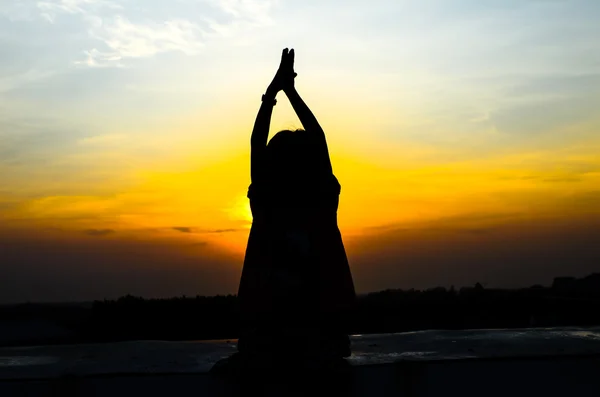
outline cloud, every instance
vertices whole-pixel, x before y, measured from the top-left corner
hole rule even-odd
[[[124,66],[121,62],[122,57],[118,54],[106,52],[100,52],[96,48],[84,51],[86,58],[83,60],[74,61],[76,65],[83,65],[92,68],[99,67],[97,68],[110,67],[122,67]]]
[[[89,229],[84,231],[84,233],[90,236],[99,237],[104,236],[115,233],[115,230],[111,229]]]
[[[197,228],[189,227],[173,227],[170,229],[184,233],[200,233],[215,234],[228,233],[235,232],[240,230],[242,229],[232,228],[220,229],[202,230]]]
[[[582,179],[577,177],[556,177],[552,178],[549,178],[543,179],[543,182],[578,182],[582,181]]]
[[[209,38],[227,37],[241,35],[241,31],[271,24],[270,12],[277,1],[249,1],[215,0],[179,2],[177,7],[168,7],[145,1],[143,7],[133,7],[126,1],[92,0],[53,0],[39,1],[27,0],[17,5],[7,6],[0,6],[0,15],[5,15],[11,19],[32,21],[40,18],[53,25],[58,25],[61,17],[75,18],[84,34],[93,40],[83,51],[84,57],[75,61],[75,65],[94,68],[103,67],[126,67],[125,60],[150,57],[164,52],[179,52],[189,56],[198,54]]]
[[[174,227],[171,229],[184,233],[193,233],[193,229],[189,227]]]
[[[490,233],[494,231],[496,229],[489,227],[491,228],[474,228],[456,229],[457,232],[470,234],[475,235],[485,235]]]
[[[88,146],[87,145],[93,146],[94,145],[110,145],[122,143],[127,136],[123,134],[105,134],[103,135],[96,135],[80,139],[77,144]]]
[[[270,12],[277,2],[278,1],[250,0],[211,0],[210,2],[223,11],[228,14],[239,20],[244,20],[256,25],[267,24],[271,23]]]
[[[203,45],[202,39],[203,31],[198,24],[192,22],[185,18],[170,18],[165,20],[162,15],[134,22],[125,15],[140,16],[139,10],[128,9],[122,2],[103,0],[55,0],[53,1],[25,1],[15,6],[0,6],[0,15],[5,15],[11,19],[33,21],[37,16],[49,23],[58,25],[58,19],[62,16],[76,17],[82,23],[88,37],[97,42],[83,51],[85,58],[75,61],[76,65],[92,67],[123,67],[122,59],[148,57],[162,52],[177,51],[189,55],[196,54]]]
[[[364,230],[379,233],[386,233],[400,231],[423,230],[438,230],[464,232],[474,234],[479,234],[491,231],[493,229],[486,226],[482,227],[481,225],[486,225],[492,223],[504,223],[509,221],[513,221],[520,218],[520,214],[515,212],[511,213],[479,213],[468,213],[457,215],[442,217],[427,221],[420,221],[412,223],[400,222],[368,227]]]
[[[97,20],[89,33],[92,37],[102,42],[108,49],[102,52],[96,48],[86,51],[87,59],[77,63],[89,66],[122,66],[121,60],[127,58],[140,58],[153,56],[159,53],[172,51],[181,52],[187,55],[195,55],[203,45],[201,38],[203,31],[199,26],[185,19],[173,19],[160,23],[155,22],[135,23],[122,16],[118,16],[109,21]]]
[[[35,3],[40,12],[42,17],[51,23],[55,23],[56,17],[61,14],[83,14],[85,15],[93,11],[103,8],[121,9],[122,7],[115,2],[104,0],[57,0],[53,1],[42,1]]]

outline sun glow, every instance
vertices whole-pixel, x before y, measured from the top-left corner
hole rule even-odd
[[[248,229],[251,227],[252,222],[253,218],[248,198],[244,195],[240,195],[234,200],[233,204],[228,211],[231,220],[237,222],[243,222],[243,228]]]

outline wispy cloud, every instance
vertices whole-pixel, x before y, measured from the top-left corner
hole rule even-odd
[[[224,22],[211,17],[204,16],[200,19],[206,24],[207,30],[207,37],[222,37],[231,38],[237,36],[247,38],[244,33],[250,29],[271,26],[274,22],[271,16],[273,10],[279,1],[275,0],[253,1],[251,0],[209,0],[209,4],[212,4],[216,9],[225,14]]]
[[[277,0],[210,0],[211,3],[236,19],[241,19],[254,24],[267,24],[271,23],[270,13],[273,8],[278,2]]]
[[[203,229],[191,227],[172,227],[173,230],[183,233],[190,233],[213,234],[217,234],[237,232],[243,229],[234,228],[220,229]]]
[[[224,233],[228,233],[240,231],[242,229],[234,228],[228,228],[226,229],[216,229],[208,231],[208,233],[213,233],[217,234]]]
[[[102,52],[95,48],[93,49],[84,51],[85,59],[75,61],[75,65],[82,65],[90,67],[123,67],[122,58],[120,54],[112,52]]]
[[[552,177],[554,178],[549,178],[541,180],[544,182],[553,182],[557,183],[564,182],[578,182],[582,181],[582,179],[577,177]]]
[[[78,141],[78,144],[86,146],[91,145],[109,145],[121,143],[127,138],[124,134],[106,134],[104,135],[97,135],[84,138]]]
[[[176,231],[178,231],[184,233],[192,233],[193,231],[193,229],[189,227],[173,227],[172,229]]]
[[[47,0],[43,1],[25,0],[14,4],[0,5],[0,16],[5,16],[12,20],[23,20],[30,21],[42,19],[53,25],[58,25],[64,22],[64,18],[76,18],[91,41],[88,48],[83,50],[84,56],[74,61],[75,65],[89,67],[126,67],[126,59],[143,58],[166,52],[178,52],[188,55],[196,55],[209,39],[217,37],[230,37],[241,32],[246,28],[254,28],[271,24],[271,11],[277,0],[260,1],[252,0],[193,0],[186,3],[186,10],[195,13],[193,18],[180,11],[179,16],[159,12],[157,7],[152,7],[144,3],[140,11],[140,7],[133,8],[129,3],[122,0]]]
[[[54,23],[58,15],[63,14],[88,14],[101,8],[122,9],[122,6],[114,2],[106,0],[57,0],[53,1],[40,1],[36,3],[36,5],[40,12],[42,17],[52,23]]]
[[[90,236],[97,237],[102,237],[116,232],[112,229],[89,229],[84,231],[84,233]]]
[[[141,23],[134,23],[122,16],[117,16],[111,21],[96,21],[90,33],[94,38],[104,43],[108,50],[104,52],[95,49],[85,52],[89,59],[84,63],[90,66],[106,65],[112,63],[119,65],[121,60],[125,58],[135,58],[148,57],[163,52],[174,51],[183,53],[187,55],[194,55],[203,45],[201,38],[202,30],[199,26],[189,21],[181,19],[168,20],[162,23],[151,22]]]
[[[56,2],[41,2],[37,4],[41,14],[49,22],[54,23],[58,15],[63,14],[79,15],[86,23],[88,36],[98,42],[100,48],[95,47],[84,51],[85,58],[74,63],[91,67],[123,67],[122,59],[135,58],[148,57],[163,52],[178,51],[188,55],[194,55],[202,45],[202,31],[198,25],[185,19],[147,20],[140,22],[133,22],[125,15],[128,10],[122,5],[111,1],[101,0],[60,0]]]

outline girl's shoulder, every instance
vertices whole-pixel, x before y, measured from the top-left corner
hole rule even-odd
[[[338,180],[336,176],[332,173],[325,178],[323,179],[321,187],[323,188],[329,192],[339,195],[341,191],[341,185]]]
[[[310,183],[292,183],[286,186],[279,184],[269,183],[268,180],[253,182],[249,185],[247,196],[250,199],[257,198],[266,195],[295,191],[299,193],[311,193],[328,195],[333,194],[339,195],[341,191],[341,186],[337,178],[333,173],[315,180]]]

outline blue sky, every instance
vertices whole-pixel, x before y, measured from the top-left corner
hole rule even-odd
[[[261,92],[270,78],[281,47],[294,46],[299,54],[297,67],[306,78],[305,87],[327,102],[350,96],[368,99],[368,112],[380,120],[355,117],[350,121],[362,127],[371,124],[376,128],[374,139],[401,139],[441,147],[469,139],[504,139],[508,145],[521,144],[522,136],[537,134],[584,119],[592,119],[597,106],[600,69],[599,26],[596,22],[600,7],[595,1],[374,1],[366,2],[207,1],[150,1],[70,0],[34,1],[11,1],[0,6],[0,41],[3,51],[0,73],[0,115],[6,124],[36,136],[41,123],[58,142],[51,150],[43,139],[11,144],[11,152],[27,151],[26,146],[38,143],[54,153],[67,152],[74,139],[103,135],[120,135],[114,130],[134,130],[209,111],[213,106],[228,103],[234,111]],[[503,136],[480,138],[493,130]],[[286,111],[279,122],[288,122],[292,115]],[[3,137],[13,134],[3,127]]]

